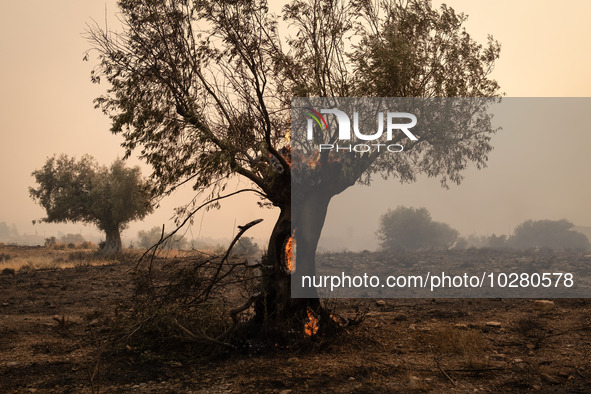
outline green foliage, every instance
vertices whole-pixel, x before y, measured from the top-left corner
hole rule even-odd
[[[447,249],[452,246],[459,234],[457,230],[444,223],[433,221],[430,214],[426,208],[409,208],[400,206],[393,210],[388,210],[380,219],[377,235],[380,240],[380,244],[383,249],[391,251],[409,249],[409,250],[428,249]]]
[[[46,210],[47,217],[40,220],[48,223],[71,222],[82,222],[95,224],[98,228],[104,231],[119,232],[131,221],[141,219],[153,210],[150,202],[149,185],[141,176],[139,167],[126,168],[123,161],[118,159],[109,167],[99,166],[93,158],[87,155],[78,160],[62,155],[61,156],[48,158],[44,166],[32,173],[38,186],[29,188],[30,196]]]
[[[574,224],[565,219],[560,220],[529,220],[520,224],[515,228],[514,233],[509,239],[509,243],[512,247],[521,249],[536,248],[544,248],[574,250],[589,250],[591,247],[589,240],[585,235],[577,231],[572,230]]]
[[[486,77],[490,72],[500,52],[500,45],[489,36],[487,45],[483,46],[474,41],[462,26],[468,17],[443,4],[439,10],[433,8],[430,1],[386,2],[388,6],[381,9],[368,1],[356,1],[356,8],[365,24],[358,26],[360,33],[360,41],[355,47],[352,58],[358,79],[357,95],[383,97],[487,97],[496,95],[499,87],[497,82]],[[381,20],[377,16],[381,13],[385,14]]]

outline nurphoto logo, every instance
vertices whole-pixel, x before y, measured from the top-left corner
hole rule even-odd
[[[375,143],[375,141],[381,138],[384,133],[384,112],[378,112],[377,117],[377,131],[372,134],[365,134],[361,132],[359,124],[359,114],[357,111],[353,113],[353,133],[358,140],[367,141],[374,141],[374,143],[345,144],[341,144],[331,140],[331,143],[322,143],[318,144],[319,151],[342,151],[357,152],[361,153],[366,152],[375,151],[379,152],[384,151],[395,153],[403,151],[404,147],[397,143]],[[338,141],[351,141],[351,121],[349,116],[345,112],[335,108],[331,109],[321,109],[318,111],[308,107],[303,109],[308,117],[307,122],[307,140],[313,141],[315,125],[322,132],[329,132],[329,127],[326,119],[322,114],[329,114],[334,115],[338,124]],[[417,124],[417,119],[415,115],[405,112],[386,112],[386,142],[391,142],[396,131],[402,132],[412,141],[416,141],[419,139],[409,130]]]

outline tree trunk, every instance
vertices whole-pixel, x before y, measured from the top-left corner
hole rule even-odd
[[[100,250],[101,253],[106,256],[110,256],[115,254],[121,252],[122,246],[119,228],[115,228],[113,229],[105,230],[106,234],[106,240],[104,246]]]
[[[295,229],[296,250],[295,263],[296,267],[295,273],[291,273],[286,264],[286,243],[292,232],[292,216],[291,205],[282,206],[280,214],[272,233],[269,241],[263,281],[263,292],[262,296],[255,306],[256,314],[255,320],[262,322],[269,319],[274,320],[286,320],[295,319],[301,321],[306,315],[308,306],[317,311],[320,304],[316,289],[308,289],[302,298],[291,298],[291,280],[301,280],[302,275],[315,275],[315,255],[330,198],[322,198],[315,194],[310,194],[303,200],[298,202],[297,213],[293,225]]]
[[[291,207],[287,205],[280,207],[281,211],[270,237],[265,260],[263,262],[263,284],[262,295],[255,307],[256,313],[256,321],[262,322],[268,319],[280,319],[285,317],[289,314],[290,292],[290,273],[285,264],[285,244],[291,233]]]
[[[315,257],[319,240],[326,216],[329,202],[332,196],[328,196],[321,193],[311,191],[295,201],[295,211],[292,218],[295,231],[295,237],[297,242],[296,263],[296,272],[292,275],[292,279],[297,284],[301,284],[302,276],[314,276],[316,272]],[[318,299],[318,294],[315,288],[299,290],[297,296]]]

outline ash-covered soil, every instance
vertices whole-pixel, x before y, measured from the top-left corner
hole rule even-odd
[[[0,275],[0,392],[103,392],[107,393],[254,392],[298,393],[305,392],[591,392],[591,301],[584,299],[556,299],[542,305],[531,299],[424,299],[340,300],[336,302],[338,312],[344,316],[352,316],[356,309],[366,310],[366,318],[357,326],[345,327],[337,338],[311,338],[309,346],[240,350],[216,357],[177,360],[162,358],[139,364],[136,360],[110,359],[99,351],[109,327],[101,327],[100,314],[126,306],[134,290],[130,281],[134,260],[130,260],[106,265],[81,265],[71,268],[9,270]],[[2,253],[11,254],[10,248],[4,247]]]

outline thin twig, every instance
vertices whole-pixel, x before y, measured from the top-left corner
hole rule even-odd
[[[242,189],[237,191],[223,196],[219,196],[205,202],[191,212],[176,229],[166,236],[161,238],[157,243],[144,252],[138,260],[136,267],[137,268],[146,255],[152,251],[152,255],[154,256],[158,247],[175,234],[201,209],[206,206],[214,202],[245,192],[253,192],[260,195],[264,195],[258,190],[254,189]]]
[[[436,365],[441,373],[451,382],[453,386],[457,386],[455,382],[447,373],[441,366],[432,348],[432,346],[429,346],[430,349],[433,356],[434,362],[435,360]]]
[[[236,243],[246,231],[255,225],[263,221],[263,219],[257,219],[246,224],[242,226],[237,226],[240,230],[236,236],[235,236],[225,254],[221,260],[218,266],[214,275],[211,280],[209,285],[203,293],[205,300],[207,298],[215,283],[217,282],[219,273],[220,273],[225,261],[227,260],[233,248]]]

